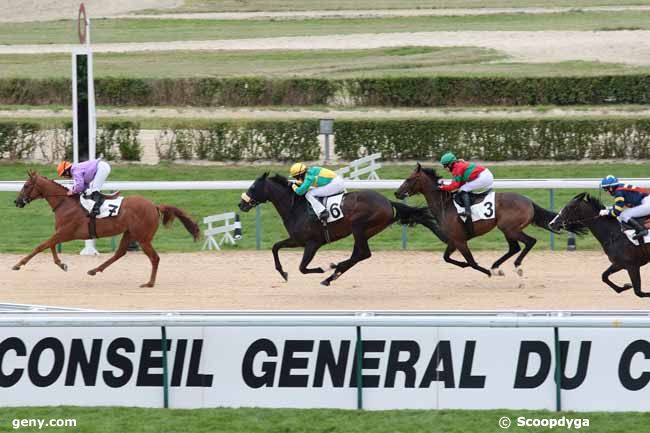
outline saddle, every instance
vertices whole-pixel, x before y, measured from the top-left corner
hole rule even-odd
[[[472,205],[477,204],[483,201],[487,196],[489,194],[493,191],[491,189],[486,190],[486,191],[478,193],[470,192],[470,197],[471,203]],[[455,201],[459,206],[463,207],[465,205],[464,204],[461,199],[461,194],[457,193],[456,192],[453,197]]]

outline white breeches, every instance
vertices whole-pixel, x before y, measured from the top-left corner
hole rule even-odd
[[[97,191],[101,191],[102,187],[108,176],[110,174],[111,168],[109,164],[101,160],[98,164],[96,174],[94,178],[91,182],[89,186],[88,191],[90,193]]]
[[[319,215],[325,208],[318,199],[318,197],[325,197],[337,194],[344,190],[344,179],[337,175],[329,184],[323,186],[310,189],[305,195],[306,198],[311,205],[316,214]]]
[[[491,188],[493,184],[494,178],[491,172],[487,168],[479,174],[477,178],[472,181],[466,183],[459,188],[460,191],[465,191],[469,192],[483,189],[487,189]]]
[[[635,207],[626,209],[619,214],[619,219],[624,222],[628,222],[631,218],[635,218],[650,215],[650,196],[646,196],[642,201],[640,205]]]

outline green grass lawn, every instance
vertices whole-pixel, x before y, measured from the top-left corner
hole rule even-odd
[[[524,14],[506,14],[483,16],[447,16],[371,18],[285,20],[235,20],[231,21],[206,20],[136,19],[102,19],[93,21],[92,39],[94,43],[138,42],[229,39],[294,36],[312,36],[340,34],[486,30],[538,31],[543,30],[577,30],[650,29],[650,12],[629,11],[611,12],[576,12],[528,15]],[[0,27],[0,44],[56,44],[77,42],[76,21],[66,20],[34,23],[3,23]]]
[[[320,409],[307,410],[289,409],[264,409],[256,408],[179,410],[101,407],[94,408],[66,407],[42,408],[0,408],[0,432],[14,431],[12,424],[14,419],[75,419],[78,427],[45,428],[41,431],[78,431],[86,433],[218,433],[395,433],[495,433],[501,431],[520,433],[533,431],[542,433],[575,431],[564,428],[516,427],[516,418],[521,416],[529,418],[589,418],[589,426],[582,429],[591,433],[642,433],[647,431],[650,414],[638,412],[620,412],[616,413],[596,412],[557,412],[522,410],[513,411],[509,410],[472,411],[466,410],[413,410],[367,411]],[[507,430],[499,429],[497,422],[503,415],[513,419],[513,425]],[[39,432],[38,428],[23,427],[18,430],[27,433]]]
[[[13,205],[15,193],[0,193],[0,207],[5,229],[0,234],[0,253],[26,253],[53,232],[53,219],[49,206],[41,199],[20,210]],[[172,165],[163,164],[155,166],[114,165],[110,180],[251,180],[266,171],[288,173],[288,166],[259,166],[249,165],[233,167]],[[640,164],[604,164],[568,165],[537,165],[495,166],[491,168],[497,178],[598,178],[610,173],[628,177],[647,177],[649,173],[647,166]],[[212,214],[235,211],[242,191],[143,191],[139,193],[158,203],[171,204],[186,209],[194,218],[199,219]],[[198,251],[202,243],[193,243],[188,234],[177,221],[171,230],[160,228],[154,244],[159,251]],[[268,249],[276,242],[286,237],[286,232],[274,208],[264,204],[261,208],[261,248]],[[442,251],[445,246],[423,227],[408,228],[408,249]],[[2,163],[0,167],[0,180],[26,180],[26,169],[34,168],[47,175],[54,176],[54,166],[45,166]],[[395,250],[401,247],[401,226],[394,225],[372,239],[370,245],[375,250]],[[476,250],[505,250],[507,245],[500,231],[495,230],[484,236],[472,240],[469,245]],[[248,213],[240,213],[245,236],[234,249],[255,249],[255,210]],[[390,165],[380,170],[379,175],[385,179],[403,179],[412,171],[412,167],[404,165]],[[545,190],[516,190],[544,207],[549,207],[549,192]],[[549,233],[539,228],[531,227],[525,231],[538,239],[537,250],[549,249]],[[561,206],[580,190],[556,190],[556,207]],[[590,236],[586,236],[577,242],[580,249],[598,249],[596,241]],[[352,240],[348,238],[325,248],[346,250],[352,247]],[[105,251],[110,249],[110,239],[100,239],[97,247]],[[409,205],[425,205],[423,198],[419,196],[408,199]],[[556,245],[561,249],[566,242],[566,235],[556,237]],[[64,249],[77,250],[82,243],[74,242],[64,245]],[[381,191],[390,198],[394,200],[393,191]],[[125,195],[137,194],[128,190]]]
[[[508,62],[507,56],[497,51],[472,47],[404,47],[361,50],[235,51],[179,51],[116,53],[98,53],[94,55],[95,77],[174,78],[199,77],[225,77],[242,76],[353,78],[363,77],[454,75],[463,76],[574,76],[617,75],[629,73],[650,73],[650,68],[608,63],[575,61],[534,64]],[[41,54],[37,55],[0,55],[0,78],[45,78],[70,76],[70,59],[68,54]]]
[[[348,0],[185,0],[182,5],[175,9],[163,9],[155,11],[160,13],[181,12],[214,12],[237,11],[288,11],[321,10],[372,9],[385,9],[470,8],[521,7],[551,7],[555,6],[576,7],[611,5],[632,5],[649,4],[648,0],[356,0],[352,2]]]

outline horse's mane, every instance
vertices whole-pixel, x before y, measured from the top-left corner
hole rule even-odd
[[[438,175],[435,169],[431,168],[422,168],[421,170],[429,177],[435,181],[437,183],[442,177]]]
[[[59,183],[55,180],[39,174],[39,173],[35,171],[30,171],[32,172],[29,172],[30,177],[39,177],[47,181],[52,184],[56,185],[58,188],[67,190],[67,188],[63,185]]]
[[[584,201],[591,205],[594,210],[597,211],[601,210],[605,207],[599,199],[585,192],[584,192],[577,195],[572,199],[575,200],[579,200]]]
[[[277,173],[271,177],[267,178],[271,181],[285,187],[289,187],[289,179]]]

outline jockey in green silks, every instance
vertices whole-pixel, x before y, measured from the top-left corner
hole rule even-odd
[[[340,193],[344,190],[344,180],[333,171],[326,168],[314,166],[309,168],[303,163],[294,163],[290,170],[290,174],[296,181],[292,187],[295,193],[299,195],[304,195],[321,221],[324,222],[329,218],[329,213],[325,207],[318,198],[331,196]]]

